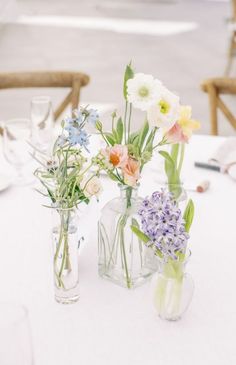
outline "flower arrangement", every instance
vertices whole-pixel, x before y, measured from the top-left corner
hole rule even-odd
[[[166,141],[171,144],[171,149],[170,153],[163,151],[158,152],[164,157],[165,161],[165,172],[167,177],[168,183],[169,191],[173,193],[176,199],[180,198],[182,192],[181,181],[181,171],[184,159],[185,148],[185,144],[188,143],[192,135],[193,131],[200,128],[200,123],[197,121],[192,119],[192,110],[190,106],[180,106],[179,113],[179,117],[176,123],[172,127],[166,134]]]
[[[53,209],[53,215],[55,215],[55,220],[53,228],[54,254],[54,272],[56,295],[56,300],[60,302],[67,303],[78,300],[77,285],[78,287],[78,267],[77,260],[78,234],[78,223],[76,220],[76,209],[80,203],[88,204],[92,196],[98,196],[101,190],[100,182],[98,178],[99,172],[99,166],[96,170],[92,169],[93,163],[88,157],[89,136],[86,130],[86,125],[89,123],[95,124],[99,118],[96,110],[85,108],[81,108],[73,111],[72,117],[67,117],[61,122],[62,129],[61,133],[56,139],[50,158],[36,150],[35,158],[41,166],[35,171],[35,175],[42,184],[43,189],[38,190],[40,193],[49,198],[51,202],[51,206],[45,205]]]
[[[155,291],[155,296],[154,298],[156,307],[161,317],[169,319],[176,319],[180,316],[183,285],[185,278],[184,270],[188,255],[187,245],[189,238],[189,232],[193,221],[194,213],[194,206],[192,200],[189,200],[183,215],[172,193],[163,190],[154,192],[150,198],[145,198],[141,205],[138,213],[141,220],[141,228],[136,224],[131,226],[132,230],[145,245],[154,251],[160,262],[159,269],[159,274]]]
[[[100,221],[99,237],[101,257],[100,262],[100,271],[102,276],[110,278],[119,266],[121,272],[120,277],[125,278],[127,288],[133,287],[135,281],[133,264],[135,260],[132,256],[133,252],[133,232],[130,236],[130,227],[137,223],[136,214],[137,199],[134,198],[136,189],[141,178],[143,167],[152,157],[154,150],[166,144],[177,143],[169,137],[173,134],[173,128],[181,127],[184,133],[188,133],[187,128],[183,129],[185,121],[182,112],[179,97],[167,89],[160,80],[156,79],[151,75],[140,73],[135,73],[130,63],[126,68],[124,76],[123,94],[125,101],[124,117],[118,117],[116,112],[112,113],[111,132],[105,132],[101,121],[97,121],[96,127],[107,146],[100,150],[94,161],[101,170],[105,170],[109,177],[121,186],[121,207],[118,209],[119,201],[113,202],[120,214],[112,220],[116,223],[113,229],[107,226],[108,215],[112,216],[112,211],[104,213],[105,218],[103,220],[103,211]],[[132,115],[133,107],[145,113],[145,120],[140,130],[133,130]],[[138,275],[148,275],[151,271],[143,263],[148,261],[142,252],[142,246],[137,242],[136,247],[140,247],[140,251],[137,255],[141,264]],[[169,163],[172,159],[166,151],[159,151]],[[108,232],[114,231],[114,235]]]
[[[84,155],[83,150],[88,152],[89,136],[85,128],[87,123],[95,124],[98,119],[98,114],[96,110],[84,108],[78,110],[74,110],[72,117],[67,117],[61,122],[62,129],[61,133],[57,138],[52,151],[52,156],[48,157],[43,154],[37,160],[41,166],[35,171],[35,175],[40,181],[46,190],[46,194],[50,199],[53,206],[64,208],[72,208],[83,202],[88,204],[90,197],[99,194],[101,187],[98,177],[99,173],[99,168],[92,173],[93,162],[88,160]]]
[[[166,134],[175,124],[179,116],[179,98],[162,85],[161,81],[154,79],[152,75],[147,75],[140,73],[135,74],[131,66],[132,65],[128,65],[125,72],[123,93],[125,101],[125,107],[124,118],[118,117],[115,111],[112,115],[112,130],[108,133],[103,131],[103,127],[100,121],[96,122],[96,127],[107,145],[105,149],[101,150],[96,161],[100,166],[100,168],[105,170],[110,178],[123,185],[134,187],[140,179],[142,170],[145,164],[151,159],[153,152],[156,148],[168,143]],[[139,131],[132,132],[132,109],[136,108],[146,112],[145,122]],[[163,136],[159,142],[154,146],[154,142],[157,130],[161,128],[163,132]]]

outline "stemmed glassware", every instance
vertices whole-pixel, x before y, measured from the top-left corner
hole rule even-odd
[[[33,365],[33,354],[31,334],[27,310],[22,306],[17,305],[13,304],[4,303],[0,303],[0,365],[14,365],[18,364],[23,365]]]
[[[43,152],[47,152],[51,145],[52,141],[53,120],[52,105],[50,97],[46,96],[37,96],[32,98],[31,103],[31,113],[32,135],[32,141],[33,145]]]
[[[10,164],[14,166],[17,171],[17,177],[14,183],[17,185],[24,185],[32,181],[32,176],[26,176],[23,172],[24,167],[29,163],[31,159],[29,142],[31,141],[31,124],[29,119],[14,119],[6,121],[4,124],[3,139],[3,149],[4,155],[6,159]]]

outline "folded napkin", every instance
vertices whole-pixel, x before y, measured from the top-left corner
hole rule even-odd
[[[220,146],[209,160],[209,162],[213,162],[218,164],[222,166],[223,165],[227,165],[235,162],[236,164],[236,137],[228,137]]]

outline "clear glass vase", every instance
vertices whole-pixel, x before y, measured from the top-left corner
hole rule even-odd
[[[98,229],[99,235],[98,239],[99,259],[99,275],[123,287],[132,288],[136,287],[144,283],[151,275],[157,271],[158,261],[153,251],[145,246],[131,230],[131,225],[140,225],[138,212],[142,199],[138,197],[138,193],[137,188],[122,185],[120,188],[120,197],[112,200],[105,205],[101,212],[101,216]]]
[[[178,203],[183,204],[187,201],[187,193],[182,182],[178,183],[179,184],[174,184],[166,182],[165,189],[172,193],[174,198]]]
[[[53,245],[53,261],[54,275],[55,297],[56,301],[60,303],[67,304],[76,302],[79,298],[79,284],[78,261],[78,250],[80,242],[78,232],[78,217],[76,208],[53,208],[53,227],[52,231]]]
[[[153,280],[153,294],[154,305],[160,318],[167,320],[174,321],[180,319],[187,309],[192,299],[194,288],[194,283],[192,278],[189,274],[185,272],[186,266],[191,254],[190,250],[185,256],[184,260],[177,260],[169,259],[167,262],[159,258],[159,265],[158,272],[155,276]]]

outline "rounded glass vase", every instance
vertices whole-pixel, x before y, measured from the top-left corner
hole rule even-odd
[[[122,185],[120,188],[120,196],[108,202],[101,211],[101,215],[98,226],[98,245],[99,255],[98,270],[101,277],[109,280],[116,284],[130,289],[141,285],[148,280],[150,276],[156,272],[158,267],[158,261],[153,251],[144,245],[142,241],[133,233],[131,226],[140,227],[140,219],[138,215],[138,211],[142,200],[138,195],[138,188]]]
[[[165,190],[170,191],[168,192],[172,193],[173,197],[177,202],[179,204],[185,204],[187,200],[187,193],[184,187],[184,184],[181,182],[177,184],[174,184],[166,182],[165,185]]]
[[[78,223],[77,208],[54,208],[52,209],[53,213],[53,226],[52,230],[53,248],[53,262],[54,276],[55,300],[60,303],[67,304],[77,302],[79,298],[79,278],[78,255],[79,242],[78,227]]]
[[[194,283],[190,274],[186,273],[186,265],[192,253],[188,251],[183,259],[176,260],[170,259],[167,261],[158,257],[159,263],[158,272],[153,279],[152,285],[153,291],[153,302],[156,310],[160,318],[171,321],[175,321],[181,318],[188,308],[192,299],[194,290]]]

